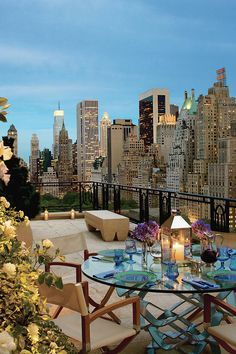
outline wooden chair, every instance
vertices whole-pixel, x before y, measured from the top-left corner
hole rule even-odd
[[[81,264],[91,256],[98,254],[96,253],[92,253],[88,251],[86,240],[86,234],[89,232],[81,232],[79,233],[50,239],[54,246],[48,251],[54,253],[57,248],[61,249],[61,253],[65,258],[65,262],[59,261],[60,260],[49,263],[45,266],[45,272],[50,272],[53,267],[57,267],[56,272],[60,274],[59,268],[64,269],[65,267],[74,268],[75,272],[75,279],[70,278],[69,282],[74,281],[72,282],[78,283],[82,281],[82,277]],[[94,307],[94,311],[105,306],[105,305],[109,300],[115,289],[114,287],[110,287],[104,296],[99,303],[89,296],[89,304]],[[67,261],[66,256],[73,253],[76,253],[76,262],[71,262]],[[109,315],[115,322],[120,323],[119,318],[112,312],[110,312]],[[61,306],[56,309],[55,316],[57,316],[61,311],[63,307]],[[68,282],[66,278],[62,282]]]
[[[88,285],[87,281],[82,283],[72,284],[65,284],[61,291],[54,287],[48,287],[44,284],[39,286],[40,295],[47,299],[47,302],[72,310],[62,314],[53,321],[62,329],[62,331],[70,338],[80,342],[82,346],[81,353],[85,353],[101,348],[107,353],[117,353],[124,349],[127,345],[136,335],[140,329],[140,301],[138,297],[133,297],[122,300],[112,304],[107,305],[99,309],[92,313],[89,313],[88,306],[89,301],[88,292]],[[123,326],[103,317],[102,316],[112,311],[127,305],[132,305],[133,309],[133,328]],[[116,344],[115,350],[107,348]]]
[[[236,339],[235,335],[236,331],[236,322],[230,321],[228,316],[226,316],[228,314],[236,315],[236,308],[221,300],[211,295],[207,294],[204,297],[204,324],[207,331],[224,349],[230,353],[236,354]],[[225,316],[224,316],[225,322],[218,324],[220,325],[212,326],[211,323],[211,318],[212,304],[216,304],[216,308],[220,309],[225,310]]]

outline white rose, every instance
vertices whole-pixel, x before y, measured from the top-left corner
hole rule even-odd
[[[10,263],[4,263],[2,269],[3,272],[10,276],[15,276],[16,272],[16,266],[14,264]]]
[[[24,221],[26,225],[27,227],[30,223],[28,216],[26,216],[24,217]]]
[[[4,224],[5,228],[4,226],[4,232],[3,232],[5,236],[9,238],[9,239],[13,239],[16,235],[16,230],[14,226],[12,225],[11,224],[11,220],[7,220]]]
[[[50,248],[54,246],[52,242],[48,239],[46,239],[42,241],[42,243],[43,247],[48,248]]]
[[[13,338],[8,332],[4,331],[0,333],[0,353],[3,354],[9,354],[13,351],[16,350],[16,344],[14,342]]]
[[[37,342],[39,339],[39,329],[37,325],[33,323],[32,323],[28,325],[27,329],[30,339],[31,337],[32,342]]]

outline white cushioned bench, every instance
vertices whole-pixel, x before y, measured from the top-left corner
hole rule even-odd
[[[96,229],[100,230],[102,237],[104,241],[113,241],[116,236],[119,241],[127,239],[129,228],[129,218],[106,210],[94,210],[92,211],[84,211],[85,220],[87,227],[89,231],[93,231]]]

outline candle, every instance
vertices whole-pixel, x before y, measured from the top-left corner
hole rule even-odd
[[[74,209],[71,209],[71,219],[74,219],[75,217],[75,213]]]
[[[47,209],[45,209],[44,216],[44,220],[47,221],[49,216]]]
[[[175,260],[177,261],[181,261],[184,260],[184,245],[183,245],[178,242],[174,242],[173,245],[173,252],[175,256]]]

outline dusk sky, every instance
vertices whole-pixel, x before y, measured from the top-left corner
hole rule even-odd
[[[28,162],[32,132],[39,136],[41,150],[45,147],[51,148],[53,136],[53,112],[57,107],[59,100],[65,112],[65,125],[74,143],[76,136],[76,104],[83,99],[99,99],[99,119],[106,110],[111,119],[119,117],[133,119],[134,123],[138,123],[138,96],[150,88],[167,88],[170,92],[170,101],[181,106],[183,102],[183,94],[185,89],[195,88],[196,96],[207,93],[207,89],[211,87],[216,78],[215,69],[226,67],[227,80],[231,96],[236,96],[236,47],[235,43],[236,31],[236,0],[216,0],[82,0],[0,0],[0,63],[1,67],[0,96],[7,97],[11,106],[8,111],[8,123],[1,123],[1,135],[5,135],[10,125],[14,124],[18,131],[19,155]]]

